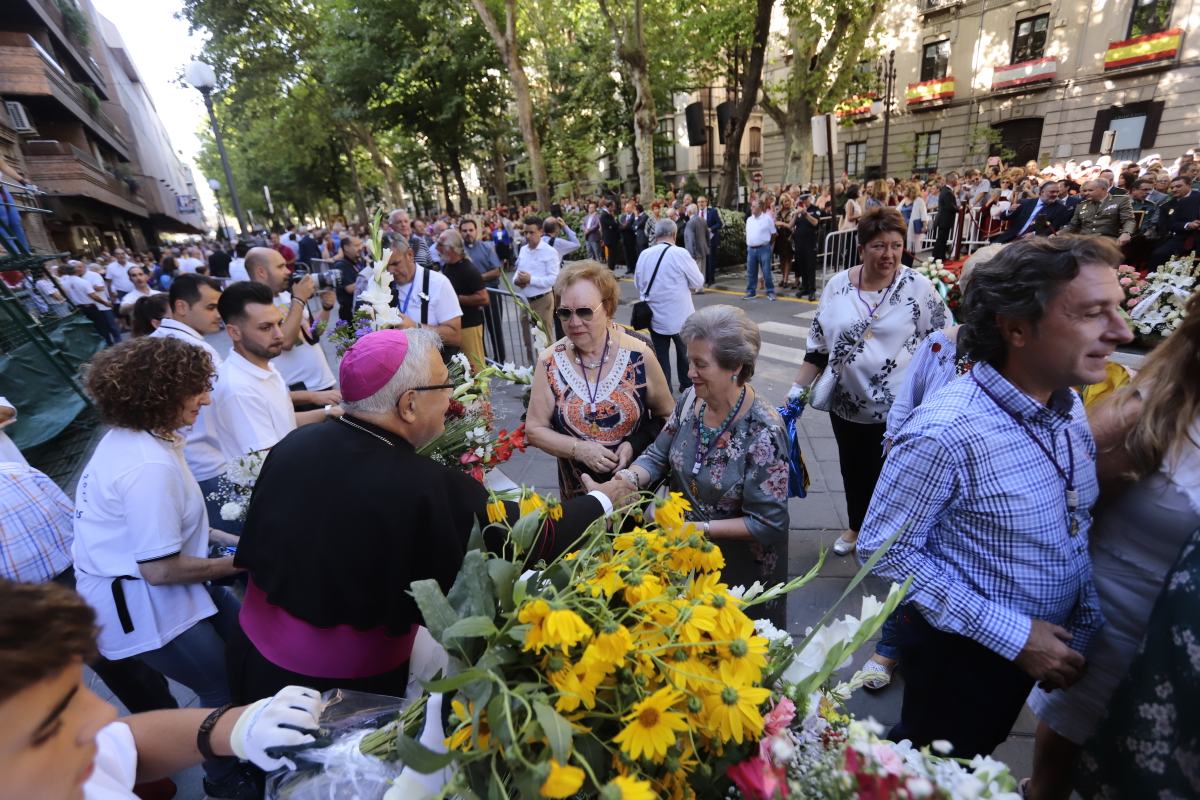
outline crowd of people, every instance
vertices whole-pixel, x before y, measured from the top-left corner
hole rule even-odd
[[[363,335],[332,365],[321,338],[360,309],[375,254],[361,226],[289,227],[260,240],[134,255],[120,249],[54,265],[35,292],[54,316],[78,306],[109,345],[88,362],[83,382],[107,429],[80,476],[74,501],[9,449],[0,465],[4,560],[0,596],[0,717],[15,708],[38,723],[0,733],[0,755],[22,796],[42,796],[32,743],[72,738],[78,752],[60,779],[88,783],[88,796],[127,797],[130,786],[202,762],[209,797],[261,797],[263,772],[283,764],[271,748],[306,740],[316,728],[316,692],[334,687],[403,695],[421,617],[408,587],[428,577],[448,589],[464,560],[473,528],[497,514],[481,484],[416,452],[442,431],[453,388],[446,362],[459,351],[477,366],[521,345],[535,352],[526,424],[529,444],[557,460],[562,518],[538,533],[537,553],[561,553],[587,525],[638,493],[665,486],[689,500],[688,518],[722,555],[729,585],[788,578],[789,442],[777,406],[786,399],[831,415],[849,520],[832,550],[872,561],[876,575],[913,584],[867,665],[867,688],[882,691],[904,670],[903,710],[890,736],[923,746],[946,740],[964,758],[995,751],[1027,702],[1039,719],[1033,777],[1022,791],[1035,800],[1065,800],[1075,788],[1165,780],[1154,764],[1092,756],[1124,747],[1102,723],[1105,710],[1154,685],[1166,714],[1174,721],[1154,745],[1180,754],[1175,771],[1195,779],[1195,743],[1171,681],[1197,679],[1185,659],[1166,669],[1134,659],[1143,631],[1156,629],[1155,599],[1199,526],[1200,305],[1132,380],[1086,411],[1077,390],[1109,381],[1110,355],[1129,339],[1115,267],[1141,252],[1146,269],[1196,243],[1200,163],[1186,159],[1164,183],[1152,158],[1143,163],[975,170],[919,179],[751,192],[745,222],[746,301],[787,287],[813,299],[821,236],[838,228],[855,232],[855,261],[823,285],[790,393],[773,399],[753,383],[762,337],[750,303],[696,307],[695,297],[716,282],[718,253],[728,220],[702,197],[565,199],[544,214],[514,207],[420,221],[398,208],[383,223],[396,326]],[[929,243],[940,258],[969,217],[982,244],[964,266],[959,326],[932,283],[908,264]],[[250,458],[264,461],[244,520],[223,515],[221,486]],[[95,670],[134,715],[117,723],[82,683],[80,667],[96,650]],[[517,294],[525,343],[505,339],[501,285]],[[175,710],[165,677],[189,687],[208,710]],[[638,297],[629,327],[618,322],[621,277],[631,277]],[[780,598],[753,611],[784,629],[785,607]],[[321,465],[354,466],[353,480],[332,480]],[[223,328],[232,348],[224,357],[208,338]],[[0,423],[17,413],[0,400]]]

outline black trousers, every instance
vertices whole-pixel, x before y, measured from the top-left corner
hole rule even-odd
[[[815,241],[803,241],[795,243],[794,250],[795,257],[794,266],[801,293],[816,293],[816,282],[817,254]]]
[[[930,625],[912,604],[902,606],[903,621],[897,638],[904,670],[904,694],[900,720],[889,733],[888,738],[894,741],[909,738],[915,747],[923,747],[938,739],[946,739],[954,745],[953,756],[968,759],[977,754],[989,755],[1006,740],[1022,709],[1035,680],[1011,662],[974,640],[939,630]]]
[[[709,248],[705,268],[705,282],[706,286],[710,286],[715,283],[717,264],[717,252],[719,248],[720,240],[720,233],[714,233],[709,240]]]
[[[606,251],[607,266],[611,270],[615,271],[618,263],[618,254],[621,249],[621,242],[618,240],[606,240],[604,244]]]
[[[952,223],[949,225],[939,225],[935,234],[935,241],[932,253],[933,259],[945,260],[947,253],[948,241],[952,228]]]
[[[884,423],[866,424],[844,420],[835,413],[830,413],[834,436],[838,444],[840,468],[845,490],[849,528],[856,531],[860,530],[883,465],[882,442],[886,427]]]
[[[676,359],[676,364],[679,390],[684,391],[692,385],[688,376],[687,347],[680,334],[670,335],[660,334],[650,330],[651,338],[656,356],[670,387],[671,383],[670,352],[672,344],[674,344]]]
[[[506,354],[503,327],[503,307],[501,297],[489,292],[489,304],[483,307],[485,327],[491,346],[491,357],[496,361],[502,363],[506,361]]]

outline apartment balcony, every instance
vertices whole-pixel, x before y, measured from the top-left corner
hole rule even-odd
[[[943,77],[915,83],[909,84],[906,91],[906,104],[911,108],[931,107],[953,98],[955,94],[955,77],[948,75]]]
[[[866,121],[875,117],[873,104],[879,99],[878,93],[872,91],[849,97],[836,105],[834,110],[835,116],[841,120]]]
[[[127,160],[132,158],[130,143],[118,126],[99,109],[99,96],[89,99],[63,68],[26,33],[0,32],[0,95],[25,102],[33,109],[35,126],[40,112],[55,104],[91,129],[94,134]]]
[[[1104,56],[1104,68],[1105,72],[1145,66],[1160,67],[1176,62],[1182,46],[1184,30],[1179,27],[1161,32],[1143,35],[1120,41],[1110,42]]]
[[[993,67],[992,91],[1015,91],[1054,81],[1057,75],[1057,58],[1046,57],[1012,64]]]
[[[23,145],[29,180],[50,196],[84,196],[142,218],[149,216],[146,204],[129,182],[111,175],[89,154],[73,145],[51,140],[30,140]]]
[[[33,30],[44,29],[59,43],[61,51],[85,74],[95,83],[99,96],[105,100],[110,99],[102,70],[87,47],[81,45],[73,34],[72,26],[54,0],[6,0],[5,21],[9,30]],[[99,31],[92,29],[91,42],[96,42],[100,37]]]

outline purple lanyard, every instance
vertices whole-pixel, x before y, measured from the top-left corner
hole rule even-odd
[[[1075,488],[1075,464],[1072,445],[1069,430],[1064,431],[1067,443],[1069,470],[1065,470],[1061,467],[1051,449],[1044,444],[1021,417],[1004,405],[999,398],[979,382],[976,372],[971,370],[971,377],[983,392],[987,396],[1002,410],[1015,420],[1022,430],[1040,449],[1063,480],[1066,488],[1066,501],[1068,512],[1073,513],[1078,509],[1079,503],[1078,493]],[[1051,444],[1053,445],[1055,437],[1052,433]]]
[[[895,282],[895,277],[892,283],[888,286],[877,304],[873,307],[864,299],[861,290],[862,276],[862,272],[864,268],[860,267],[860,272],[858,284],[855,287],[858,299],[866,309],[868,313],[866,320],[870,323],[878,310],[886,300]]]

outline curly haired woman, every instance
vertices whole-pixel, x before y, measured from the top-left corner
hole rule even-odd
[[[238,603],[227,589],[205,583],[235,575],[232,557],[208,559],[210,529],[203,494],[183,459],[183,438],[175,432],[194,423],[202,406],[209,404],[214,367],[206,351],[172,338],[140,337],[99,352],[86,368],[85,386],[108,430],[82,472],[77,488],[73,551],[78,591],[98,613],[100,653],[112,660],[135,657],[193,690],[204,706],[219,707],[230,702],[224,655],[226,635],[236,626]],[[248,779],[234,758],[205,760],[205,791],[212,797],[245,797]]]

